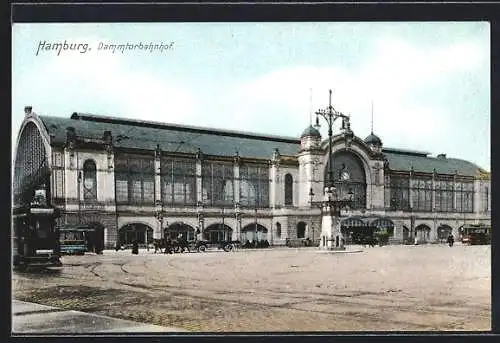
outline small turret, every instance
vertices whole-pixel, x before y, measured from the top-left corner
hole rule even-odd
[[[301,141],[301,150],[311,149],[318,148],[320,145],[321,139],[321,135],[319,131],[311,125],[305,129],[301,135],[300,139]]]
[[[382,150],[382,142],[380,138],[372,132],[371,133],[371,134],[364,139],[364,142],[369,146],[372,151],[381,152]]]

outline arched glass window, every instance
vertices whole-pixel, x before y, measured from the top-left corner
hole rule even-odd
[[[286,174],[285,177],[285,205],[292,205],[293,203],[293,178],[291,174]]]
[[[96,163],[92,160],[88,160],[84,163],[83,170],[84,168],[83,189],[84,199],[97,199],[97,193],[96,170]]]
[[[277,222],[279,223],[276,223],[276,230],[277,238],[281,238],[281,223]]]
[[[356,154],[349,151],[338,151],[332,155],[332,180],[336,188],[336,191],[339,198],[349,197],[353,199],[352,208],[357,209],[361,209],[366,208],[366,190],[367,188],[365,172],[362,161]],[[329,181],[329,162],[326,163],[325,170],[325,185],[328,185]]]

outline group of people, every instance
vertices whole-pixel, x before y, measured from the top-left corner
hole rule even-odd
[[[454,241],[454,236],[450,233],[448,236],[446,241],[449,246],[452,247],[454,245],[455,239]],[[417,235],[415,235],[414,240],[414,245],[418,245],[418,239]]]
[[[155,241],[154,245],[156,254],[158,250],[161,252],[162,245],[164,245],[164,253],[173,254],[172,247],[172,242],[169,237],[161,242]],[[368,245],[372,247],[376,246],[377,240],[372,237],[365,237],[363,240],[364,246]],[[139,246],[137,240],[134,240],[132,247],[132,254],[138,255],[139,250]],[[450,233],[447,238],[447,243],[451,248],[454,244],[454,236]],[[418,245],[418,238],[416,234],[414,240],[414,245]],[[247,240],[243,247],[250,247],[251,243]],[[183,238],[181,234],[178,237],[178,242],[182,242]],[[184,247],[182,245],[182,251],[184,251]]]

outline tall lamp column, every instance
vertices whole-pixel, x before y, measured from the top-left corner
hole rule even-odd
[[[334,121],[342,117],[342,129],[346,129],[350,133],[349,117],[338,111],[332,106],[332,91],[329,89],[329,104],[326,108],[316,111],[316,128],[320,128],[319,117],[322,117],[326,122],[328,126],[328,135],[329,139],[328,150],[328,176],[325,189],[327,197],[321,204],[323,209],[322,220],[322,230],[323,242],[321,242],[320,247],[326,249],[345,249],[339,221],[337,220],[340,215],[340,209],[345,206],[351,203],[352,200],[342,199],[338,199],[333,176],[332,145],[333,127]],[[349,135],[347,135],[346,145],[349,145]]]
[[[315,245],[314,234],[313,219],[313,215],[311,211],[311,216],[310,220],[311,224],[311,230],[312,242],[313,246]],[[312,212],[313,199],[314,195],[315,195],[312,188],[311,187],[309,192],[310,200],[311,210]]]

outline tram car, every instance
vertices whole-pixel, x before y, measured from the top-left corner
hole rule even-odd
[[[14,206],[12,215],[13,261],[14,268],[24,269],[28,267],[58,267],[62,266],[60,259],[59,234],[54,220],[60,216],[59,210],[41,201],[39,202],[35,201],[31,203]]]
[[[77,226],[65,225],[57,228],[59,232],[60,252],[61,254],[76,255],[84,255],[88,250],[88,245],[89,237],[95,230],[85,225]]]
[[[491,227],[481,224],[472,224],[468,225],[464,225],[461,229],[461,236],[462,236],[461,240],[463,244],[470,245],[486,245],[491,244]]]

